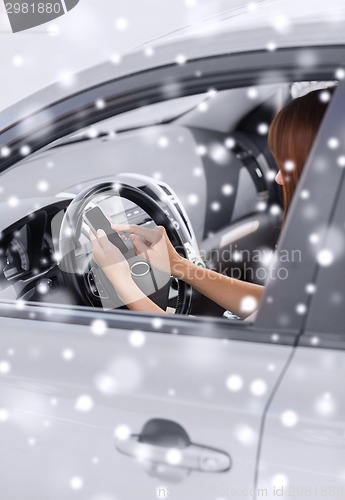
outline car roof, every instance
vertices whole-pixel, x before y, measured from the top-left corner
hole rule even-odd
[[[0,132],[26,117],[72,95],[78,94],[86,90],[129,75],[147,71],[156,68],[184,63],[189,60],[195,60],[229,54],[235,54],[260,51],[278,50],[286,48],[306,48],[305,54],[300,59],[296,59],[296,65],[313,64],[312,48],[324,46],[345,46],[345,36],[344,23],[326,20],[314,22],[302,20],[295,25],[291,25],[288,30],[279,30],[271,25],[256,28],[229,30],[228,20],[224,19],[216,23],[217,29],[201,30],[189,30],[181,36],[175,36],[171,39],[161,40],[143,46],[134,50],[115,62],[108,61],[97,65],[79,73],[67,83],[62,81],[51,85],[18,102],[0,113]],[[153,50],[148,51],[148,47]]]
[[[329,4],[322,0],[303,0],[297,7],[296,2],[286,2],[286,0],[258,0],[250,2],[241,0],[232,0],[231,7],[212,15],[207,16],[203,19],[172,31],[151,41],[155,45],[165,44],[189,39],[193,37],[205,37],[225,33],[237,33],[250,30],[252,36],[260,32],[274,30],[273,40],[280,34],[284,35],[284,43],[290,45],[295,39],[294,28],[301,25],[305,34],[313,33],[315,25],[323,24],[326,29],[321,32],[317,33],[318,39],[321,33],[326,40],[334,28],[341,30],[345,21],[345,5],[343,0],[330,0]]]

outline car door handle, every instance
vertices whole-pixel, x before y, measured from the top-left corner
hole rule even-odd
[[[231,458],[226,452],[210,447],[192,443],[186,431],[177,423],[169,420],[159,419],[152,419],[145,424],[140,434],[132,434],[125,440],[118,439],[116,442],[116,449],[121,453],[136,459],[141,463],[147,465],[151,464],[150,475],[159,476],[159,470],[170,471],[173,469],[184,470],[189,474],[190,471],[194,471],[214,473],[225,472],[231,468],[232,462]]]
[[[139,442],[139,435],[131,435],[127,440],[123,441],[117,440],[116,447],[119,452],[142,461],[146,460],[157,463],[168,465],[173,465],[191,470],[205,472],[224,472],[230,469],[231,465],[231,459],[226,453],[200,445],[192,444],[183,449],[173,448],[168,448]]]

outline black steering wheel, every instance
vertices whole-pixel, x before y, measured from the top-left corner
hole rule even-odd
[[[126,308],[121,302],[111,284],[102,270],[96,266],[92,259],[92,253],[89,246],[87,251],[83,250],[80,240],[83,220],[82,216],[86,207],[96,195],[106,194],[107,198],[114,196],[124,198],[134,203],[144,210],[156,224],[164,227],[171,242],[175,248],[182,256],[187,257],[183,238],[164,211],[154,200],[140,189],[126,184],[106,182],[97,184],[82,191],[75,197],[68,207],[62,221],[59,239],[59,250],[61,257],[60,266],[67,288],[75,296],[78,303],[82,305],[112,309],[119,307]],[[184,282],[178,279],[178,291],[177,302],[175,314],[189,314],[191,306],[192,288]],[[150,296],[164,311],[168,305],[168,295],[170,284],[170,279],[166,289],[158,291]],[[140,276],[135,280],[141,289]]]

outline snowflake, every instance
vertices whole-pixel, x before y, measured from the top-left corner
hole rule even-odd
[[[339,165],[342,169],[343,168],[345,167],[345,156],[343,155],[341,156],[339,156],[337,160],[338,167]]]
[[[58,36],[60,33],[60,29],[58,25],[53,24],[48,27],[48,29],[49,35],[53,37]]]
[[[180,65],[184,65],[187,61],[187,57],[183,54],[178,54],[175,59],[176,63]]]
[[[65,87],[70,87],[74,85],[76,81],[76,79],[75,75],[71,73],[72,72],[66,70],[59,75],[58,80],[61,85]]]
[[[39,181],[39,183],[37,185],[38,190],[42,192],[46,192],[49,188],[49,185],[47,181],[41,180],[43,181]]]
[[[10,156],[11,152],[10,148],[6,146],[5,146],[1,148],[1,155],[2,157],[6,157]]]
[[[17,67],[21,67],[24,63],[24,58],[20,55],[16,55],[12,58],[12,62],[13,66]]]
[[[82,489],[84,483],[83,482],[82,478],[81,478],[77,476],[71,478],[69,484],[70,484],[70,488],[74,490],[78,490]]]
[[[333,263],[334,259],[334,256],[332,252],[328,249],[322,249],[317,255],[317,260],[320,266],[327,267],[329,266]]]
[[[296,306],[296,313],[300,315],[304,315],[307,311],[307,306],[305,304],[301,303]]]
[[[293,427],[297,424],[298,420],[298,416],[297,416],[296,412],[295,412],[291,410],[287,410],[281,414],[281,420],[282,424],[286,427]]]
[[[105,108],[106,107],[106,103],[105,103],[104,99],[97,99],[95,103],[95,105],[96,109],[101,110]]]
[[[211,210],[215,212],[218,212],[221,208],[221,204],[218,202],[216,201],[211,203]]]
[[[121,55],[117,53],[113,53],[110,57],[110,62],[113,64],[118,64],[120,63],[122,58],[121,59]]]
[[[98,390],[102,393],[106,395],[112,395],[116,394],[118,389],[118,385],[115,379],[111,376],[107,374],[99,374],[95,379],[95,385]]]
[[[163,325],[163,320],[160,318],[155,318],[151,321],[152,326],[156,329],[160,329]]]
[[[87,129],[86,133],[85,133],[88,138],[93,139],[97,138],[99,133],[96,127],[91,127]]]
[[[310,283],[306,285],[305,289],[306,293],[310,294],[314,294],[316,291],[316,285],[312,283]]]
[[[168,450],[166,454],[166,461],[171,465],[178,465],[182,460],[182,454],[180,450],[172,448],[173,449]]]
[[[284,474],[280,473],[275,475],[272,477],[272,484],[275,489],[276,490],[287,487],[289,483],[288,477]]]
[[[306,200],[310,198],[310,192],[307,190],[302,190],[301,194],[300,195],[302,199]]]
[[[205,145],[201,144],[199,144],[196,148],[196,153],[200,156],[205,156],[207,153],[207,149]]]
[[[75,404],[75,409],[82,412],[88,412],[93,408],[94,404],[92,398],[88,395],[83,395],[79,396]]]
[[[215,163],[217,163],[221,165],[223,165],[227,164],[230,159],[230,156],[227,148],[222,145],[222,144],[215,143],[209,146],[209,155]]]
[[[295,163],[291,160],[287,160],[286,162],[285,160],[284,166],[284,170],[287,172],[292,172],[295,168]]]
[[[198,177],[202,176],[203,172],[203,168],[201,167],[195,167],[193,170],[193,175],[197,177]]]
[[[253,395],[258,397],[262,396],[266,393],[267,389],[267,385],[266,384],[263,380],[259,379],[257,379],[253,381],[250,386],[250,390]]]
[[[321,102],[325,103],[329,102],[331,96],[329,92],[325,90],[320,93],[319,98]]]
[[[68,349],[64,349],[62,353],[62,358],[67,361],[74,359],[75,355],[74,351],[72,349],[66,348]]]
[[[116,29],[120,31],[124,31],[128,29],[129,23],[127,19],[123,17],[120,17],[116,19],[115,24]]]
[[[253,2],[250,2],[247,6],[247,11],[253,13],[257,11],[259,6],[258,6],[257,2],[251,1]]]
[[[0,374],[5,375],[9,373],[11,369],[11,366],[9,362],[7,361],[0,361]]]
[[[235,429],[235,435],[238,441],[243,444],[247,446],[253,445],[256,441],[256,433],[253,428],[252,429],[249,425],[242,424]]]
[[[229,390],[233,392],[237,392],[241,390],[243,386],[243,380],[241,376],[237,374],[233,374],[229,376],[226,381],[226,385]]]
[[[235,147],[236,143],[235,139],[231,137],[229,137],[225,139],[224,143],[226,147],[226,148],[231,149],[233,149]]]
[[[8,410],[3,408],[0,408],[0,423],[3,423],[8,421],[10,416]]]
[[[325,417],[333,415],[335,411],[336,407],[335,401],[330,393],[325,393],[322,397],[317,400],[315,406],[316,412],[320,415]]]
[[[32,437],[28,438],[28,442],[27,440],[29,446],[35,446],[36,444],[36,439]]]
[[[154,49],[151,47],[147,47],[144,49],[144,53],[146,57],[152,57],[154,54]]]
[[[24,145],[20,148],[20,152],[22,156],[26,156],[30,154],[31,150],[30,146],[26,145]]]
[[[269,128],[268,124],[264,123],[262,123],[258,125],[257,130],[260,135],[266,135],[268,132]]]
[[[270,210],[269,210],[271,215],[274,216],[279,216],[282,212],[282,210],[280,206],[276,204],[274,204],[270,206]]]
[[[209,106],[207,102],[206,101],[202,101],[204,102],[199,103],[197,107],[197,108],[199,112],[206,112],[209,108]]]
[[[328,147],[331,149],[337,149],[339,146],[339,139],[338,139],[335,137],[331,137],[328,141]]]
[[[191,205],[197,205],[199,201],[199,198],[197,194],[196,194],[193,193],[188,196],[188,203]]]
[[[282,14],[279,14],[272,18],[271,23],[273,27],[277,32],[282,33],[286,33],[289,31],[291,24],[289,19],[286,15]]]
[[[160,148],[164,148],[168,147],[170,142],[168,138],[165,136],[163,136],[158,139],[158,145]]]
[[[192,8],[196,6],[197,6],[198,0],[185,0],[185,5],[190,8]]]
[[[116,439],[123,441],[128,440],[131,435],[131,429],[126,425],[120,425],[116,427],[114,431],[114,435]]]
[[[266,47],[268,51],[272,52],[276,50],[277,48],[277,44],[275,42],[271,41],[267,43]]]
[[[146,339],[145,335],[142,331],[136,330],[138,331],[133,331],[129,336],[129,343],[134,347],[140,347],[144,345],[146,341]]]
[[[232,195],[234,191],[234,189],[232,185],[230,184],[224,184],[221,190],[223,195],[228,196]]]
[[[345,70],[342,68],[338,68],[335,72],[335,78],[338,80],[343,80],[345,77]]]
[[[107,330],[107,324],[104,320],[98,319],[99,320],[95,320],[91,323],[91,327],[92,333],[93,333],[98,336],[101,336],[105,334]]]
[[[309,237],[309,242],[314,245],[318,243],[320,239],[319,235],[315,233],[312,233]]]
[[[247,90],[247,94],[248,98],[252,99],[256,99],[258,96],[258,91],[255,87],[251,87]]]

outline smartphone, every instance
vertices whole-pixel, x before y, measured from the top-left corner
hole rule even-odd
[[[111,226],[109,221],[99,206],[88,209],[83,213],[83,218],[94,234],[96,235],[98,229],[102,229],[106,234],[110,242],[120,250],[124,254],[128,252],[128,248],[122,240],[119,235]]]

